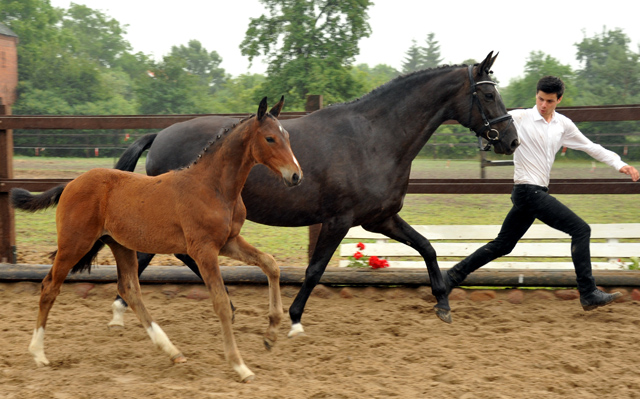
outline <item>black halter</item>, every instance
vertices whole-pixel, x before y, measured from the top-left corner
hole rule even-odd
[[[490,120],[487,117],[480,101],[478,98],[476,89],[478,85],[487,84],[496,85],[496,83],[492,81],[485,81],[475,82],[473,78],[473,65],[469,65],[468,69],[468,73],[470,81],[471,93],[472,97],[469,118],[469,126],[471,121],[474,102],[477,105],[483,121],[483,127],[479,130],[477,130],[470,128],[475,133],[478,138],[478,145],[480,150],[485,151],[489,151],[491,146],[499,141],[500,136],[500,132],[491,126],[509,119],[511,124],[513,121],[512,116],[508,113]],[[483,138],[487,140],[487,144],[483,148],[482,141]],[[486,132],[486,137],[481,136]]]

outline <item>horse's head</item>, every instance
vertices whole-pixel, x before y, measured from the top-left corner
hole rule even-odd
[[[468,67],[468,76],[471,96],[468,122],[464,125],[471,129],[480,138],[488,142],[483,150],[489,150],[491,145],[493,145],[495,153],[508,155],[513,153],[519,144],[516,127],[514,126],[512,117],[508,114],[495,83],[490,79],[491,68],[498,54],[494,56],[492,51],[481,63]]]
[[[265,165],[275,173],[283,177],[284,183],[288,186],[294,186],[300,184],[303,174],[300,166],[290,146],[289,133],[285,130],[277,119],[284,104],[284,95],[278,103],[273,106],[271,110],[267,113],[267,97],[263,98],[259,105],[258,111],[253,122],[253,129],[251,151],[254,157],[257,162]]]

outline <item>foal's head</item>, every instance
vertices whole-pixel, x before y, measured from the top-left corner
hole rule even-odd
[[[250,137],[250,151],[252,155],[257,162],[265,165],[275,173],[283,177],[284,183],[288,186],[294,186],[300,184],[302,177],[302,171],[300,166],[290,147],[289,134],[282,126],[277,118],[281,111],[284,104],[284,95],[276,105],[267,113],[267,99],[266,97],[260,102],[257,114],[253,120],[248,123],[252,123]]]

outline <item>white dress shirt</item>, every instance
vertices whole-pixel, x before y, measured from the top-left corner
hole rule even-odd
[[[517,130],[520,143],[514,154],[514,184],[530,184],[548,187],[551,169],[557,152],[563,147],[584,151],[596,160],[607,164],[618,170],[627,165],[621,159],[619,155],[593,142],[583,135],[572,121],[564,115],[555,112],[550,123],[545,120],[534,105],[534,108],[513,110],[509,112],[512,116]]]

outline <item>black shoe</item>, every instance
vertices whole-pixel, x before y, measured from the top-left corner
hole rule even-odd
[[[622,296],[621,292],[616,292],[612,294],[606,293],[598,289],[596,289],[590,293],[586,294],[580,296],[580,302],[582,306],[585,311],[589,311],[597,308],[603,306],[610,304],[618,298]]]

